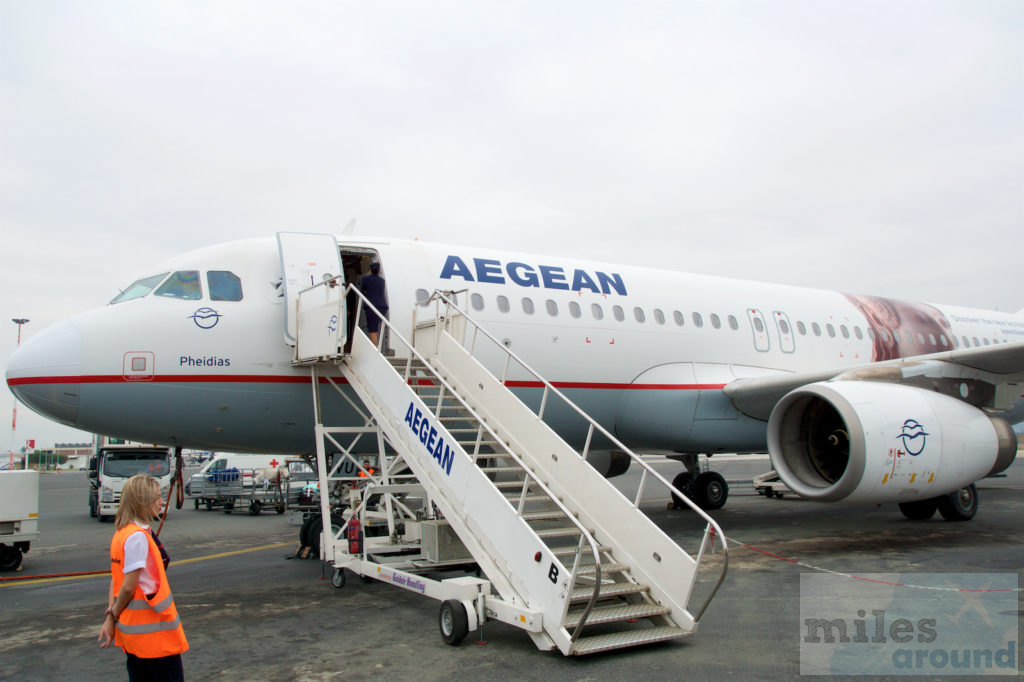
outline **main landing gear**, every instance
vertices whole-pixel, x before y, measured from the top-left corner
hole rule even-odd
[[[972,519],[976,514],[978,506],[978,495],[976,485],[972,483],[968,486],[941,496],[923,500],[899,504],[899,510],[910,520],[926,520],[932,518],[937,510],[946,521],[964,521]]]
[[[673,480],[672,485],[703,510],[717,510],[724,506],[728,497],[728,486],[723,476],[715,471],[700,471],[698,456],[694,454],[681,455],[681,460],[686,467],[686,471],[680,473]],[[677,494],[673,492],[671,508],[684,509],[690,508],[680,498]]]

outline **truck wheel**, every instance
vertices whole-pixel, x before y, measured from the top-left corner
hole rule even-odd
[[[195,498],[194,501],[194,509],[197,510],[199,509],[200,505],[200,503],[199,498]]]
[[[439,615],[439,624],[442,637],[446,644],[454,646],[458,645],[468,633],[468,619],[465,608],[459,600],[447,600],[442,603]]]
[[[0,545],[0,571],[13,571],[18,569],[22,562],[22,555],[21,551],[14,547],[6,545]]]
[[[249,514],[254,516],[258,516],[261,512],[261,503],[258,501],[253,501],[249,507]]]

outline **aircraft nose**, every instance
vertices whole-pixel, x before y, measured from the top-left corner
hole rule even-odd
[[[82,346],[82,335],[70,321],[63,321],[45,329],[22,343],[7,363],[6,378],[9,388],[19,400],[40,415],[75,427],[78,415],[81,380]]]

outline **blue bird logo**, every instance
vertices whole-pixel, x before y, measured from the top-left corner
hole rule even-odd
[[[189,317],[194,320],[195,324],[202,329],[210,329],[218,324],[221,314],[211,308],[204,307],[198,309]]]
[[[912,456],[919,455],[924,450],[928,434],[920,423],[913,419],[907,419],[903,424],[901,432],[897,437],[902,440],[905,450]]]

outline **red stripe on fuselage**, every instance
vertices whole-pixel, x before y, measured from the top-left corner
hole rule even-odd
[[[127,379],[120,375],[90,375],[86,376],[64,376],[12,378],[7,382],[11,386],[58,384],[163,383],[304,383],[309,382],[309,377],[280,375],[158,375],[151,378],[135,378]],[[560,389],[648,390],[718,390],[723,388],[726,384],[642,384],[595,382],[568,382],[551,382],[554,387]],[[510,388],[543,388],[544,384],[539,381],[509,381],[505,384]],[[348,383],[345,379],[338,377],[333,380],[338,383]],[[321,383],[327,383],[327,378],[320,378]],[[421,385],[424,380],[417,380]]]

